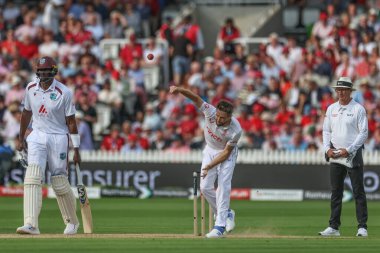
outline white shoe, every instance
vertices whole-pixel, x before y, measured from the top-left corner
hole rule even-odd
[[[235,211],[231,209],[228,212],[228,214],[226,222],[226,232],[228,233],[232,231],[235,227]]]
[[[317,234],[324,236],[340,236],[340,234],[339,230],[334,229],[330,227],[327,228],[323,231],[322,231]]]
[[[221,231],[218,229],[214,227],[210,232],[206,234],[206,238],[220,238],[224,237],[224,232],[226,231]]]
[[[356,236],[361,237],[367,237],[368,235],[367,229],[363,228],[359,228],[357,233]]]
[[[17,228],[16,233],[20,234],[24,234],[39,235],[40,233],[39,229],[32,226],[33,225],[27,224],[23,226]]]
[[[67,235],[72,235],[76,234],[79,227],[79,222],[78,224],[74,224],[68,223],[66,226],[65,231],[64,229],[64,234]]]

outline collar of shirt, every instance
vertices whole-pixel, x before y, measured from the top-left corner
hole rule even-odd
[[[36,89],[37,91],[42,90],[40,91],[45,92],[53,91],[55,90],[56,82],[56,81],[54,78],[53,81],[47,90],[43,90],[40,85],[40,83],[37,84],[37,89]]]
[[[350,102],[346,105],[342,105],[339,103],[338,102],[339,108],[339,110],[338,111],[342,113],[346,110],[351,110],[354,104],[354,100],[351,98]]]

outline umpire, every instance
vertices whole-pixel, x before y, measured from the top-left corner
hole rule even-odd
[[[331,214],[328,227],[318,235],[327,236],[340,236],[339,227],[341,223],[340,219],[342,206],[342,201],[344,186],[344,182],[347,172],[350,177],[356,206],[356,215],[358,223],[358,231],[356,236],[368,236],[367,229],[367,204],[363,180],[363,161],[362,152],[363,146],[368,136],[368,121],[364,107],[351,98],[352,91],[354,91],[351,79],[347,77],[341,77],[333,87],[337,93],[338,101],[329,106],[326,112],[323,127],[323,144],[326,155],[326,159],[330,161],[330,181],[332,190],[331,201]]]

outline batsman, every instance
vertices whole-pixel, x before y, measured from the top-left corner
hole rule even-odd
[[[181,87],[171,86],[170,93],[179,93],[192,100],[195,104],[203,113],[205,117],[204,135],[207,144],[203,151],[203,155],[200,188],[202,193],[207,200],[216,215],[215,227],[205,236],[208,238],[215,238],[222,237],[225,233],[233,230],[235,226],[235,212],[229,208],[230,204],[231,182],[236,161],[238,154],[238,149],[237,144],[242,133],[242,129],[236,118],[232,117],[233,105],[226,101],[221,101],[217,104],[216,108],[210,104],[203,101],[201,97],[189,90]],[[214,184],[217,179],[218,187],[215,191]]]
[[[80,139],[77,128],[75,118],[76,111],[73,102],[73,96],[71,91],[63,84],[54,78],[58,71],[56,62],[50,57],[41,57],[36,64],[36,72],[37,78],[27,85],[24,101],[24,107],[21,119],[18,150],[21,151],[25,149],[24,139],[26,130],[32,118],[32,132],[27,136],[26,140],[28,148],[28,163],[24,180],[24,201],[23,205],[24,213],[24,225],[17,228],[16,232],[20,234],[27,234],[36,235],[40,234],[38,219],[42,205],[42,184],[45,173],[46,166],[47,164],[51,174],[51,183],[56,195],[59,208],[65,225],[64,234],[69,235],[76,234],[79,226],[79,222],[76,213],[76,200],[68,180],[68,163],[69,137],[75,150],[73,159],[75,164],[80,163],[80,156],[79,151]]]

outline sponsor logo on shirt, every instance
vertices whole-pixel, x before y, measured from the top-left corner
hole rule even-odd
[[[347,116],[351,116],[350,117],[354,116],[354,114],[347,114]]]
[[[207,128],[208,134],[215,140],[219,142],[223,141],[222,140],[220,137],[213,133],[211,129],[208,127]]]
[[[48,113],[44,105],[41,105],[40,109],[39,110],[39,115],[46,116]]]

